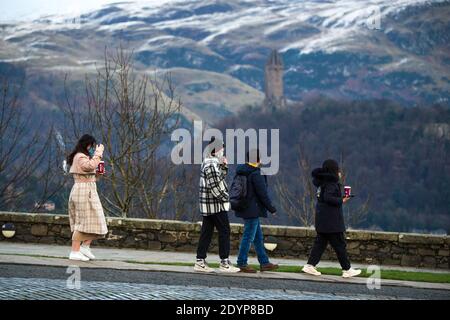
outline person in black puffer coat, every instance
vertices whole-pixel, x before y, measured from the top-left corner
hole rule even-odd
[[[335,160],[329,159],[324,162],[321,168],[317,168],[312,171],[313,184],[317,187],[317,198],[315,222],[316,238],[307,263],[302,270],[303,272],[315,275],[321,274],[315,267],[319,261],[329,242],[336,253],[343,271],[343,277],[350,277],[358,275],[362,271],[351,268],[346,249],[345,233],[346,229],[344,219],[342,205],[351,198],[342,196],[342,186],[339,182],[341,174],[338,164]]]

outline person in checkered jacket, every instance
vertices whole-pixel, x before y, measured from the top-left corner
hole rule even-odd
[[[210,268],[206,262],[207,252],[212,239],[214,228],[217,228],[219,235],[219,250],[220,262],[219,271],[224,272],[238,272],[241,270],[233,266],[229,260],[230,244],[230,225],[228,217],[228,212],[230,208],[228,188],[225,180],[228,170],[227,161],[224,155],[224,144],[222,140],[213,137],[207,147],[207,155],[203,161],[201,168],[199,192],[199,200],[200,212],[203,216],[201,232],[197,252],[197,259],[194,268],[195,271],[206,272],[214,272],[214,269]]]

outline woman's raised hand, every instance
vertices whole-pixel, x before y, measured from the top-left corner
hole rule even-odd
[[[95,153],[100,155],[101,156],[103,155],[104,149],[104,145],[102,144],[98,144],[96,147],[96,149]]]

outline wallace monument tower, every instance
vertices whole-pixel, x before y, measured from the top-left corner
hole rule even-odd
[[[283,89],[283,74],[284,68],[281,56],[280,55],[277,50],[272,50],[268,60],[265,66],[265,97],[263,105],[266,110],[271,110],[279,108],[282,108],[286,106],[286,100],[284,96]]]

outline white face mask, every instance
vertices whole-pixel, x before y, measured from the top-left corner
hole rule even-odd
[[[221,150],[215,153],[215,157],[219,158],[220,160],[224,155],[224,149],[222,148]]]

